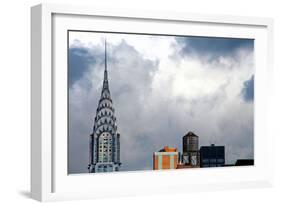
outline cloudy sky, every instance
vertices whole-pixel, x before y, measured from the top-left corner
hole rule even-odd
[[[110,89],[116,113],[118,130],[121,135],[121,159],[123,171],[152,169],[152,154],[167,145],[181,149],[182,138],[188,131],[192,131],[199,136],[199,142],[200,146],[213,144],[226,146],[226,163],[234,163],[237,158],[253,158],[253,134],[254,63],[254,41],[245,39],[168,36],[82,32],[70,31],[69,36],[69,161],[69,173],[86,173],[89,157],[89,140],[100,95],[102,86],[104,67],[104,39],[107,39],[107,51],[109,82]]]

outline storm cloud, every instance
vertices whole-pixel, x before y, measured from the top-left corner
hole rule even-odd
[[[112,34],[72,32],[70,36],[69,48],[74,59],[70,61],[70,69],[76,72],[69,73],[72,80],[69,88],[69,173],[80,173],[87,172],[89,153],[89,137],[92,131],[95,113],[101,91],[104,67],[104,37],[107,39],[109,85],[116,113],[118,130],[121,135],[121,159],[123,171],[152,169],[152,154],[167,145],[181,149],[182,136],[191,130],[199,136],[201,146],[210,144],[225,145],[227,163],[232,163],[239,158],[253,158],[253,101],[245,101],[250,95],[251,78],[253,78],[253,53],[252,40],[246,40],[226,39],[222,42],[217,39],[189,37],[177,37],[119,34]]]
[[[254,75],[252,75],[250,79],[245,81],[243,84],[243,88],[241,92],[243,98],[246,102],[253,101],[254,97]]]
[[[178,54],[180,54],[180,57],[189,57],[196,58],[204,63],[210,64],[239,63],[241,52],[245,52],[241,55],[246,55],[249,53],[253,52],[254,46],[254,40],[248,39],[227,38],[209,37],[176,37],[177,42],[176,47],[178,47]],[[224,69],[231,69],[236,66],[230,65],[225,65]],[[217,67],[212,67],[215,68]]]

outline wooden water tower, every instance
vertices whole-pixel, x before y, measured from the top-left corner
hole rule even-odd
[[[185,165],[193,167],[199,167],[200,165],[199,139],[199,137],[192,132],[190,131],[184,136],[183,137],[183,145],[182,164]]]

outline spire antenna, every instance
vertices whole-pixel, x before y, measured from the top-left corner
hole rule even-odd
[[[105,48],[104,53],[105,51],[104,56],[104,63],[105,67],[104,72],[103,89],[103,90],[107,90],[106,89],[108,90],[108,78],[107,65],[107,42],[105,37],[104,44],[104,50]]]
[[[105,37],[105,70],[107,70],[107,42]]]

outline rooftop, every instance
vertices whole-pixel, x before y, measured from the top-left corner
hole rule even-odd
[[[183,136],[185,137],[199,137],[191,131],[190,131],[185,135]]]
[[[162,149],[158,151],[161,152],[177,152],[177,148],[174,148],[166,146]]]

